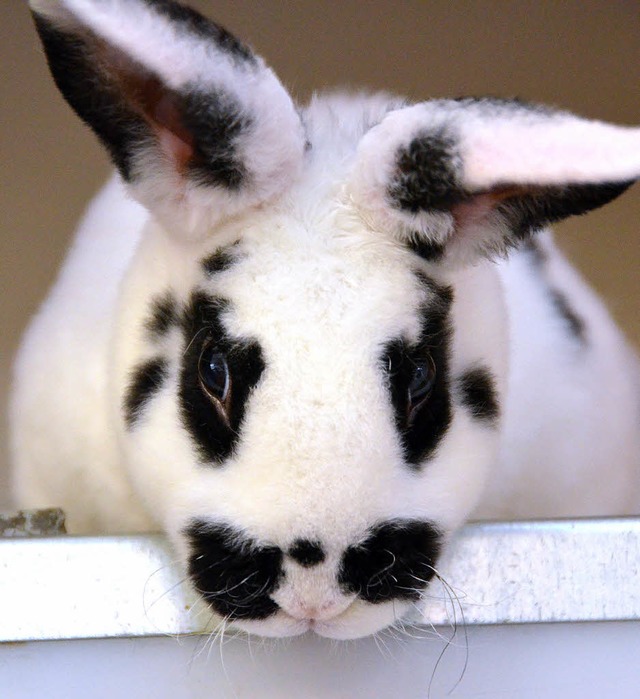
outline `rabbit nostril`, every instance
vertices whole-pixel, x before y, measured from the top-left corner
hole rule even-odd
[[[303,539],[296,539],[288,551],[288,554],[298,563],[304,567],[311,567],[325,561],[325,554],[320,543],[316,541],[312,541]]]

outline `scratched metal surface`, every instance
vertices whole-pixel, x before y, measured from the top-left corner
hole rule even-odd
[[[462,530],[437,568],[446,585],[436,580],[428,592],[423,622],[430,625],[520,623],[640,620],[640,518],[473,524]],[[0,540],[0,642],[39,640],[177,635],[203,632],[212,619],[206,608],[185,583],[183,574],[174,564],[170,550],[161,536],[133,536],[125,537],[66,537]]]

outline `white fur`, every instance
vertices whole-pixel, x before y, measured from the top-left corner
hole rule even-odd
[[[314,631],[328,637],[351,638],[374,632],[409,611],[409,603],[368,604],[343,593],[335,581],[341,553],[375,523],[399,517],[433,520],[447,537],[470,517],[527,517],[636,513],[640,505],[640,391],[636,359],[600,302],[556,250],[548,233],[540,238],[548,260],[543,281],[525,250],[495,261],[475,257],[472,265],[425,264],[406,247],[383,192],[393,150],[412,134],[426,112],[441,120],[455,109],[423,106],[405,108],[387,97],[316,96],[301,116],[312,148],[294,177],[279,179],[269,199],[253,200],[221,219],[208,219],[208,236],[176,236],[151,203],[152,215],[131,200],[115,177],[91,205],[54,290],[27,332],[17,363],[11,413],[15,496],[22,506],[64,506],[72,533],[166,530],[184,561],[189,553],[181,530],[195,516],[231,522],[256,539],[286,548],[295,537],[323,536],[326,561],[310,570],[288,564],[286,582],[273,595],[282,610],[265,621],[237,622],[246,631],[278,636]],[[231,336],[258,340],[268,367],[248,400],[240,440],[223,469],[203,466],[182,423],[176,396],[183,341],[178,327],[154,344],[144,326],[152,299],[170,290],[182,304],[196,288],[230,301],[223,323]],[[406,467],[379,358],[389,339],[418,337],[421,306],[434,298],[416,276],[417,269],[453,289],[451,366],[453,421],[436,453],[418,473]],[[133,430],[124,425],[122,405],[133,367],[159,354],[170,359],[170,375]],[[492,371],[503,412],[498,428],[470,416],[457,392],[455,378],[477,365]],[[126,31],[96,10],[102,3],[65,0],[62,22],[82,18],[117,42]],[[549,305],[548,285],[562,292],[588,325],[588,343],[579,346]],[[236,241],[234,265],[210,279],[202,272],[202,258]],[[456,233],[453,216],[442,213],[428,221],[432,237],[445,240]],[[139,6],[131,0],[103,3],[118,12]],[[566,130],[548,135],[545,125],[542,141],[563,143]],[[219,203],[218,192],[199,192],[205,206]],[[462,144],[487,137],[483,122]],[[489,172],[483,182],[501,181],[499,146],[495,177]],[[141,59],[152,53],[163,69],[154,45],[139,49]],[[263,104],[250,106],[266,116],[271,106],[267,95]],[[164,38],[191,52],[180,36]],[[465,117],[456,113],[454,123],[464,131]],[[64,6],[40,0],[40,9]],[[578,156],[572,143],[565,161]],[[606,173],[616,173],[616,154]],[[256,165],[266,177],[271,165]],[[303,618],[312,608],[314,623]],[[184,204],[199,211],[201,202]]]

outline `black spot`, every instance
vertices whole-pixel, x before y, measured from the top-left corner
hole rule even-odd
[[[446,249],[444,244],[432,241],[425,240],[421,238],[416,238],[414,239],[410,239],[407,244],[410,249],[427,262],[436,262],[442,259],[445,255]]]
[[[585,321],[572,307],[566,295],[561,291],[553,287],[549,282],[547,269],[548,255],[535,238],[528,241],[522,246],[522,250],[528,255],[532,263],[532,268],[539,279],[540,284],[544,286],[544,290],[556,315],[562,320],[569,332],[579,344],[585,345],[587,339],[587,325]]]
[[[494,379],[489,370],[477,367],[466,371],[457,381],[459,394],[463,405],[468,409],[473,417],[479,420],[487,422],[494,422],[499,416],[500,411],[498,398]]]
[[[548,256],[546,252],[542,247],[538,239],[534,237],[523,240],[518,249],[529,255],[529,257],[532,263],[539,272],[543,272],[548,260]]]
[[[193,156],[188,166],[190,176],[197,184],[219,186],[237,190],[244,184],[247,178],[246,168],[236,151],[238,138],[252,128],[252,120],[233,96],[221,89],[203,91],[195,85],[174,96],[184,128],[193,136]]]
[[[325,554],[320,543],[316,541],[312,541],[301,539],[297,539],[289,549],[288,553],[296,562],[305,567],[311,567],[320,563],[325,560]]]
[[[194,292],[183,316],[182,322],[185,348],[183,355],[180,382],[180,407],[183,424],[193,437],[201,458],[204,462],[220,464],[229,457],[240,437],[246,402],[251,392],[258,382],[265,367],[260,347],[256,341],[236,340],[228,336],[220,318],[227,308],[226,302],[209,296],[201,292]],[[227,403],[228,421],[223,419],[219,411],[200,384],[198,368],[201,353],[205,347],[209,350],[214,348],[225,357],[230,376],[231,387]]]
[[[114,163],[126,181],[131,181],[132,158],[136,147],[152,145],[154,139],[153,132],[145,120],[126,104],[118,88],[107,73],[99,70],[92,46],[78,36],[70,35],[53,27],[45,18],[33,13],[34,21],[44,47],[51,73],[59,90],[80,118],[93,129],[108,151]]]
[[[179,317],[176,300],[171,291],[164,294],[154,299],[151,305],[151,309],[150,314],[145,324],[146,329],[150,337],[155,340],[160,339],[173,327],[179,325]]]
[[[338,578],[339,584],[346,593],[355,593],[363,600],[375,604],[395,599],[406,600],[418,600],[422,592],[435,573],[434,566],[441,550],[441,535],[432,523],[418,520],[396,520],[380,524],[370,529],[363,541],[347,548],[343,556]]]
[[[440,286],[424,275],[418,275],[437,296],[423,309],[422,330],[419,341],[411,344],[401,339],[391,342],[383,354],[382,365],[388,377],[391,399],[395,414],[396,423],[407,462],[416,469],[433,454],[449,427],[452,417],[449,381],[449,347],[451,338],[450,311],[453,296],[450,288]],[[416,363],[429,356],[433,359],[436,370],[435,380],[429,398],[409,421],[409,388],[415,373]]]
[[[185,31],[195,34],[214,43],[238,62],[245,63],[253,67],[257,65],[257,61],[250,49],[222,26],[203,16],[195,10],[189,7],[170,0],[146,0],[147,4],[158,13],[166,16],[173,22],[183,27]]]
[[[267,618],[278,611],[278,605],[269,596],[278,587],[284,576],[282,565],[283,554],[279,547],[260,544],[246,537],[243,532],[225,524],[214,524],[201,519],[194,519],[185,530],[190,550],[188,566],[188,572],[197,590],[217,613],[229,619],[245,619],[258,620]]]
[[[549,292],[552,303],[557,314],[564,322],[567,328],[571,334],[580,344],[584,344],[586,340],[586,323],[576,312],[571,306],[567,298],[563,293],[556,289],[550,289]]]
[[[132,371],[130,381],[124,399],[124,405],[125,421],[128,427],[132,428],[140,417],[145,406],[162,387],[168,376],[168,362],[161,358],[153,358],[141,364]]]
[[[460,158],[457,152],[455,139],[443,129],[435,132],[420,132],[406,145],[399,148],[395,156],[396,160],[395,171],[388,188],[388,194],[392,205],[415,214],[421,211],[445,211],[469,196],[461,188],[458,181],[458,173],[460,169]]]
[[[212,276],[218,273],[226,270],[230,268],[234,262],[235,258],[228,248],[220,248],[213,253],[202,260],[201,265],[207,275]]]

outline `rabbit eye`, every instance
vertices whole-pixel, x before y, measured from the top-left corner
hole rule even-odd
[[[436,372],[435,364],[430,355],[424,358],[416,360],[414,364],[413,374],[408,387],[408,425],[412,424],[416,415],[429,398],[435,382]]]
[[[228,365],[224,354],[214,347],[205,347],[200,357],[198,367],[199,377],[201,385],[205,392],[226,412],[226,410],[231,390],[231,380]]]

